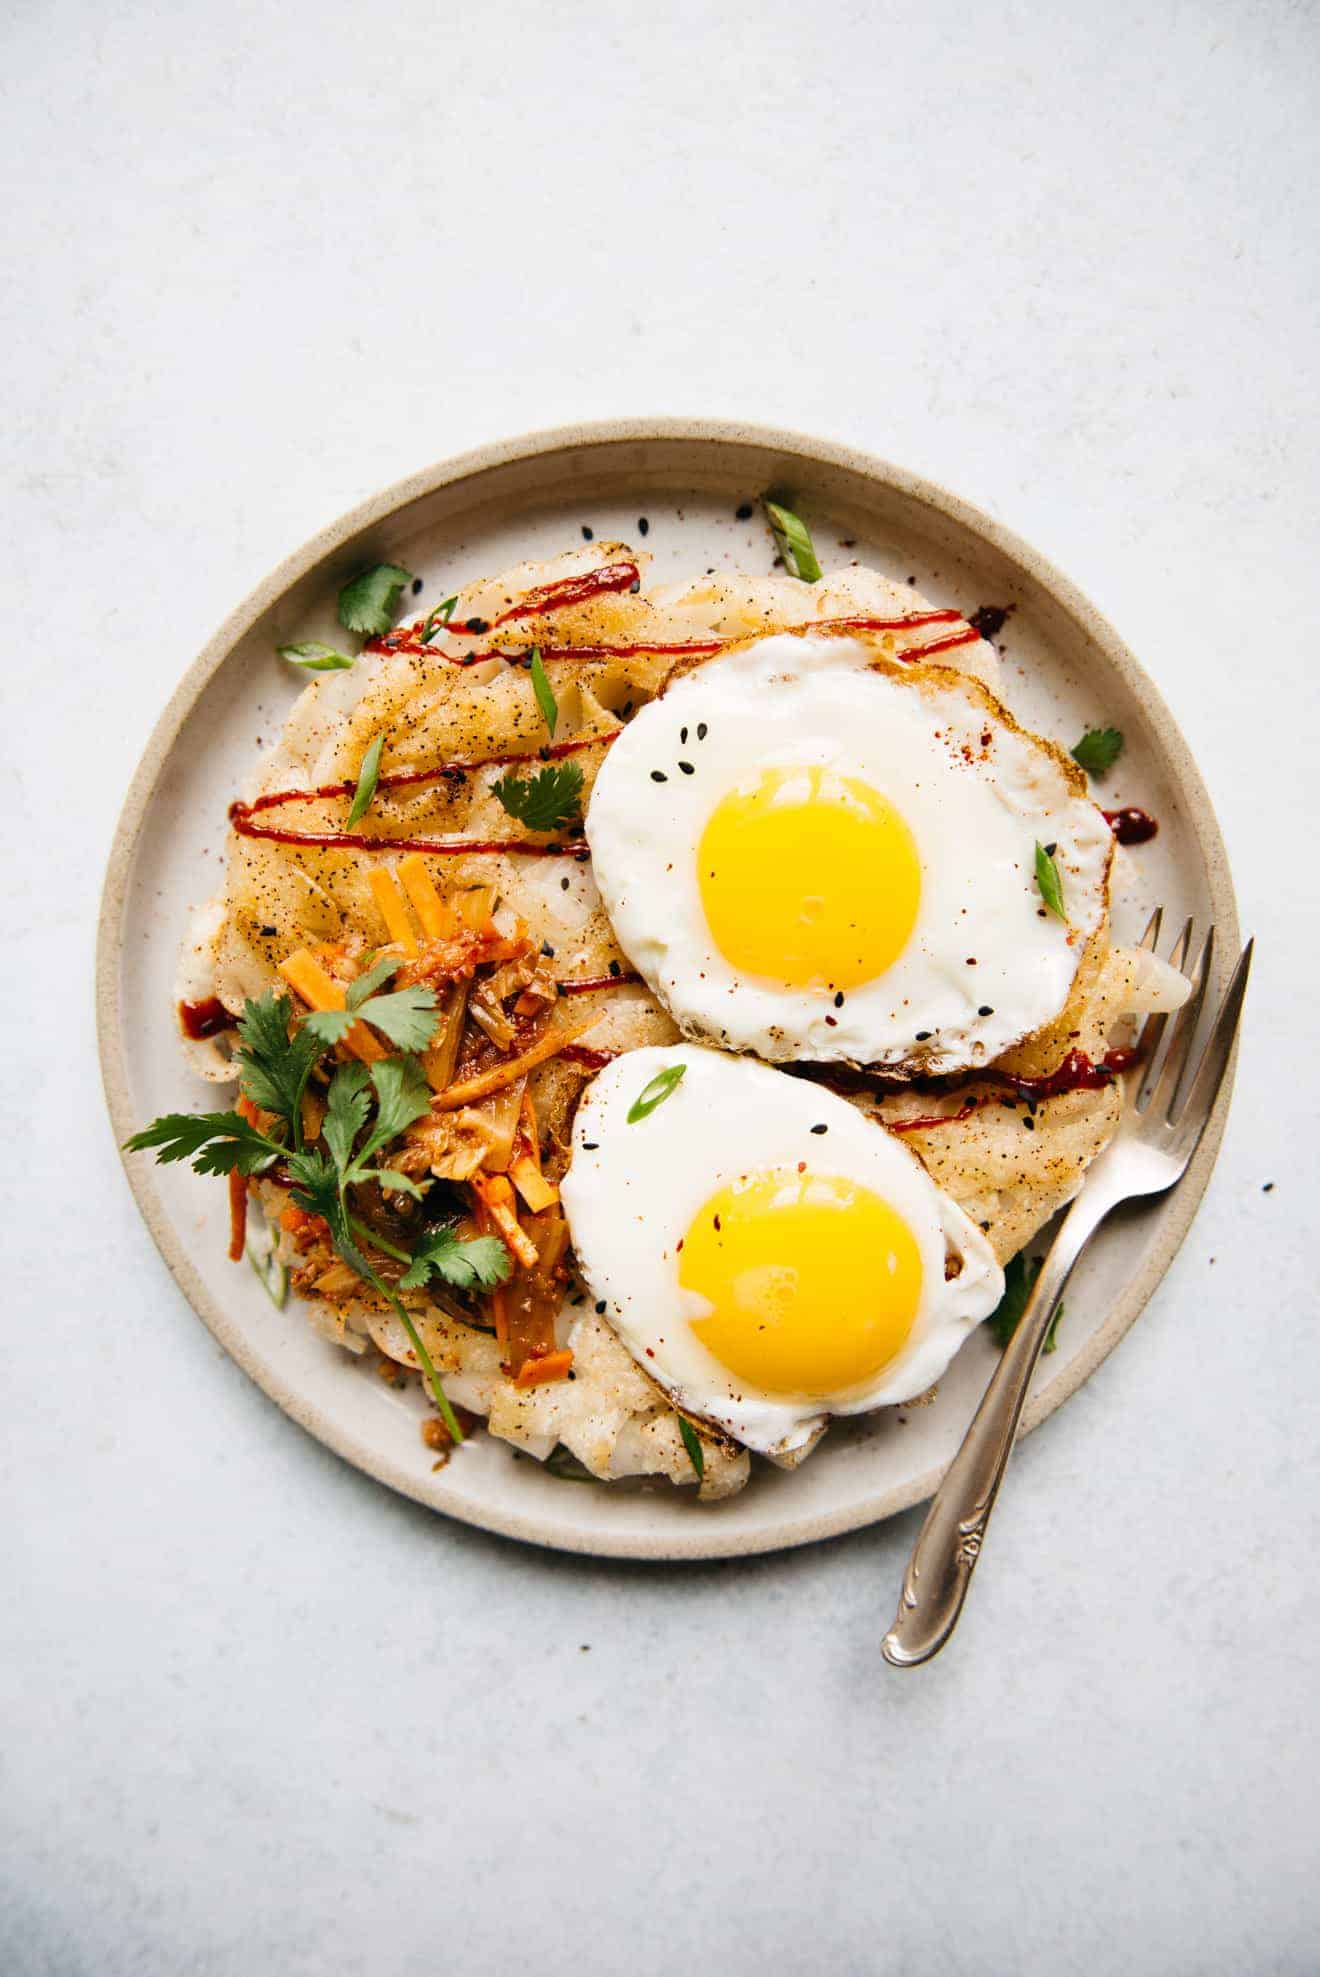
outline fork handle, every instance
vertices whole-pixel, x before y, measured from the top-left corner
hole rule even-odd
[[[934,1497],[909,1561],[894,1625],[882,1643],[884,1658],[894,1666],[916,1665],[936,1654],[956,1627],[983,1544],[985,1532],[1011,1452],[1030,1381],[1056,1309],[1073,1267],[1112,1203],[1089,1190],[1074,1202],[1045,1258],[1017,1328],[1003,1354],[963,1442]]]

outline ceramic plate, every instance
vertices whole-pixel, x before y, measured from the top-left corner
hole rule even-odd
[[[809,518],[826,569],[856,557],[916,586],[937,605],[1012,607],[1002,634],[1005,698],[1028,725],[1070,744],[1088,724],[1121,726],[1127,751],[1105,786],[1106,804],[1139,803],[1159,816],[1159,836],[1133,856],[1141,894],[1115,900],[1116,933],[1138,932],[1146,898],[1218,923],[1225,956],[1237,949],[1233,893],[1215,816],[1183,739],[1133,656],[1073,587],[1024,544],[953,496],[882,461],[787,433],[710,422],[638,421],[549,432],[485,449],[426,470],[347,515],[287,561],[240,607],[187,672],[147,746],[118,829],[107,873],[98,952],[98,1007],[104,1077],[117,1140],[160,1113],[215,1102],[179,1061],[172,997],[176,947],[190,907],[213,892],[226,845],[226,810],[259,747],[271,746],[302,680],[274,655],[278,642],[332,631],[336,590],[364,561],[395,560],[422,577],[421,605],[523,557],[548,557],[592,531],[646,548],[665,579],[717,568],[769,569],[773,551],[759,515],[737,516],[767,486],[792,488]],[[159,1168],[137,1155],[126,1166],[146,1223],[186,1297],[224,1347],[295,1422],[372,1476],[449,1516],[524,1540],[564,1549],[643,1558],[721,1557],[800,1544],[879,1520],[931,1494],[994,1365],[992,1344],[973,1334],[940,1383],[937,1399],[832,1429],[818,1453],[794,1475],[757,1465],[749,1488],[726,1503],[704,1507],[669,1487],[570,1485],[485,1434],[438,1472],[419,1435],[420,1395],[390,1391],[359,1362],[316,1336],[295,1302],[277,1313],[249,1269],[226,1261],[226,1190],[183,1167]],[[1185,1180],[1170,1198],[1111,1219],[1071,1286],[1058,1351],[1042,1361],[1024,1421],[1030,1431],[1072,1394],[1130,1328],[1177,1249],[1204,1189],[1221,1135],[1227,1092]]]

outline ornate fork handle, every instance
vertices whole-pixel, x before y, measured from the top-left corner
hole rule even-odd
[[[957,1622],[979,1556],[985,1532],[1010,1455],[1032,1374],[1066,1283],[1085,1246],[1115,1201],[1108,1191],[1087,1189],[1073,1204],[1045,1258],[1020,1321],[1004,1353],[962,1445],[936,1493],[909,1562],[895,1624],[883,1642],[884,1657],[892,1664],[903,1667],[925,1661],[942,1646]]]

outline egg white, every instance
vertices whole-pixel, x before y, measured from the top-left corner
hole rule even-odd
[[[575,1120],[571,1163],[560,1190],[580,1271],[608,1321],[639,1365],[685,1409],[720,1426],[749,1448],[781,1458],[811,1442],[829,1415],[856,1414],[915,1397],[938,1377],[969,1332],[1000,1302],[1005,1279],[985,1236],[934,1183],[909,1148],[834,1093],[763,1065],[690,1044],[629,1051],[599,1073],[583,1095]],[[845,1393],[786,1395],[753,1390],[722,1365],[689,1328],[707,1309],[702,1299],[679,1284],[679,1247],[698,1212],[716,1190],[765,1169],[798,1167],[848,1179],[873,1190],[902,1217],[919,1248],[923,1285],[917,1316],[903,1348],[872,1380]],[[648,1116],[629,1124],[627,1111],[658,1071],[683,1066],[682,1080]],[[956,1259],[957,1275],[946,1279],[946,1258]]]
[[[953,670],[905,678],[870,666],[868,648],[859,640],[778,633],[703,665],[644,708],[614,742],[595,783],[586,821],[595,877],[621,947],[685,1032],[775,1061],[810,1057],[939,1075],[984,1064],[1060,1015],[1088,937],[1104,923],[1113,837],[1100,811],[1075,789],[1063,764],[1040,740],[1013,727]],[[849,990],[838,1007],[830,985],[795,987],[736,972],[715,946],[700,896],[697,850],[705,824],[722,798],[772,770],[818,766],[867,783],[896,806],[916,841],[921,867],[921,904],[904,952],[880,975]],[[1067,923],[1045,910],[1035,882],[1035,846],[1052,843],[1063,884]]]

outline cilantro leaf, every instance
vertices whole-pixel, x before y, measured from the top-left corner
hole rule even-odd
[[[386,736],[381,732],[370,744],[362,759],[356,789],[347,820],[347,827],[351,830],[367,811],[375,794],[380,768],[381,757]]]
[[[1067,919],[1063,896],[1062,881],[1053,853],[1038,842],[1035,847],[1035,878],[1042,900],[1049,911],[1062,920]]]
[[[318,640],[307,640],[276,647],[277,655],[301,667],[310,672],[316,672],[351,669],[355,659]]]
[[[768,494],[763,497],[763,508],[775,539],[777,549],[790,575],[809,583],[820,581],[823,574],[815,552],[811,536],[803,521],[792,509],[773,499]]]
[[[554,831],[575,820],[579,813],[583,776],[581,768],[574,764],[546,765],[528,780],[505,775],[493,785],[493,792],[508,813],[533,832]]]
[[[311,1012],[304,1023],[325,1045],[341,1042],[357,1020],[364,1020],[376,1027],[398,1050],[417,1051],[425,1048],[433,1037],[438,1021],[435,993],[428,987],[417,985],[386,995],[373,994],[374,987],[392,976],[402,964],[396,959],[386,958],[346,988],[344,1009]]]
[[[295,1145],[301,1142],[301,1106],[308,1079],[325,1046],[323,1040],[305,1024],[289,1033],[294,1011],[290,998],[268,990],[258,1001],[248,1000],[238,1024],[239,1046],[234,1055],[240,1067],[240,1087],[253,1104],[280,1117],[289,1128]]]
[[[284,1149],[261,1133],[234,1111],[197,1114],[164,1114],[124,1143],[126,1150],[155,1150],[157,1162],[170,1163],[188,1159],[198,1174],[225,1175],[236,1169],[247,1176],[262,1171],[283,1155]]]
[[[335,1167],[346,1179],[353,1160],[353,1149],[358,1135],[366,1123],[370,1108],[369,1075],[366,1065],[356,1062],[339,1065],[329,1086],[322,1135]]]
[[[383,563],[361,572],[340,589],[338,600],[339,621],[346,629],[360,634],[378,635],[390,630],[399,597],[405,585],[411,581],[411,573],[397,565]]]
[[[530,674],[535,697],[550,736],[554,736],[558,715],[557,702],[546,673],[539,648],[534,648],[531,655]]]
[[[1070,751],[1074,759],[1090,776],[1101,777],[1114,765],[1124,747],[1124,735],[1116,728],[1089,729]]]
[[[431,1092],[421,1065],[413,1055],[381,1060],[371,1066],[370,1076],[377,1097],[378,1117],[359,1157],[364,1161],[390,1140],[400,1135],[408,1126],[429,1113]]]
[[[508,1279],[512,1263],[504,1244],[497,1236],[485,1236],[461,1243],[453,1226],[444,1226],[428,1234],[414,1252],[410,1266],[399,1281],[400,1289],[421,1288],[434,1276],[456,1289],[491,1289]]]
[[[1024,1252],[1019,1252],[1005,1265],[1005,1291],[998,1306],[985,1322],[1001,1350],[1007,1347],[1019,1324],[1042,1265],[1041,1259],[1027,1257]],[[1042,1348],[1044,1355],[1057,1349],[1057,1331],[1064,1314],[1064,1306],[1061,1301],[1055,1312]]]
[[[685,1416],[679,1414],[678,1418],[680,1431],[690,1462],[699,1482],[704,1479],[704,1449],[695,1430]]]

